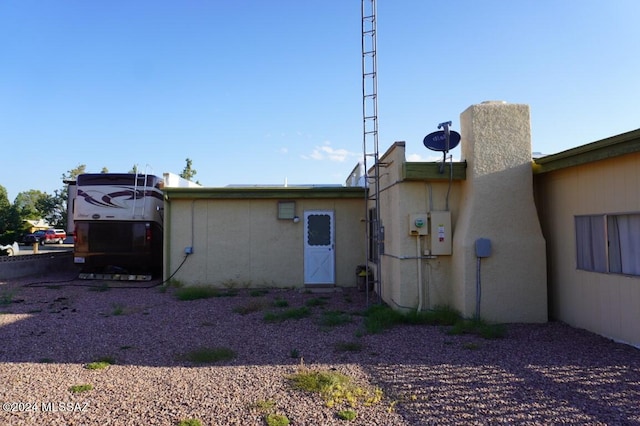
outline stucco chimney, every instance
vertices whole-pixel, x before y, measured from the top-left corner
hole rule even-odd
[[[547,322],[546,262],[545,243],[541,230],[533,197],[530,121],[528,105],[510,104],[500,101],[491,101],[471,106],[461,114],[461,155],[468,165],[466,178],[461,187],[461,205],[454,232],[452,289],[453,305],[467,317],[474,316],[476,309],[478,275],[480,276],[481,292],[480,317],[491,322]],[[491,239],[491,256],[478,261],[475,246],[477,238]]]

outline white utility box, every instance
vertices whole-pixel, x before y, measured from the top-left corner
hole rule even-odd
[[[452,255],[452,240],[451,217],[450,211],[433,211],[429,213],[431,242],[431,255]]]

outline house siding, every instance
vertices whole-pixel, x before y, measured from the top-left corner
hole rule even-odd
[[[570,165],[534,175],[536,200],[543,230],[547,243],[550,317],[576,327],[586,329],[612,339],[640,347],[640,277],[578,270],[576,259],[576,241],[574,217],[580,215],[624,213],[640,213],[640,152],[624,154],[611,158],[606,155],[577,165]]]
[[[204,198],[191,197],[181,198],[179,193],[171,193],[166,205],[170,212],[170,219],[166,228],[165,277],[173,275],[173,279],[185,285],[199,285],[251,287],[302,287],[304,282],[304,224],[277,218],[278,198],[259,198],[259,193],[243,198],[213,198],[208,195]],[[296,198],[296,214],[302,218],[304,210],[330,210],[335,212],[336,260],[336,286],[356,286],[355,267],[365,261],[364,244],[364,190],[361,198]],[[193,246],[193,253],[185,260],[184,249]],[[201,192],[208,193],[206,187]]]

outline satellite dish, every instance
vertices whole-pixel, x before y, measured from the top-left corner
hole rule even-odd
[[[448,147],[447,145],[446,134],[445,130],[442,130],[431,133],[424,137],[423,142],[426,148],[435,151],[448,152],[448,151],[457,147],[461,139],[461,135],[457,132],[449,130],[449,136]]]

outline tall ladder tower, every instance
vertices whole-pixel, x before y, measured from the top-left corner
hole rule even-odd
[[[365,179],[367,189],[366,193],[365,214],[366,219],[365,240],[367,258],[365,263],[367,266],[369,261],[375,263],[375,286],[379,300],[381,296],[381,267],[380,256],[382,252],[383,235],[380,216],[379,189],[380,166],[379,159],[378,132],[377,81],[377,41],[376,0],[362,0],[361,5],[362,41],[362,83],[363,139],[363,160]],[[373,162],[373,176],[368,175],[370,158]],[[369,292],[369,274],[367,274],[366,292]]]

